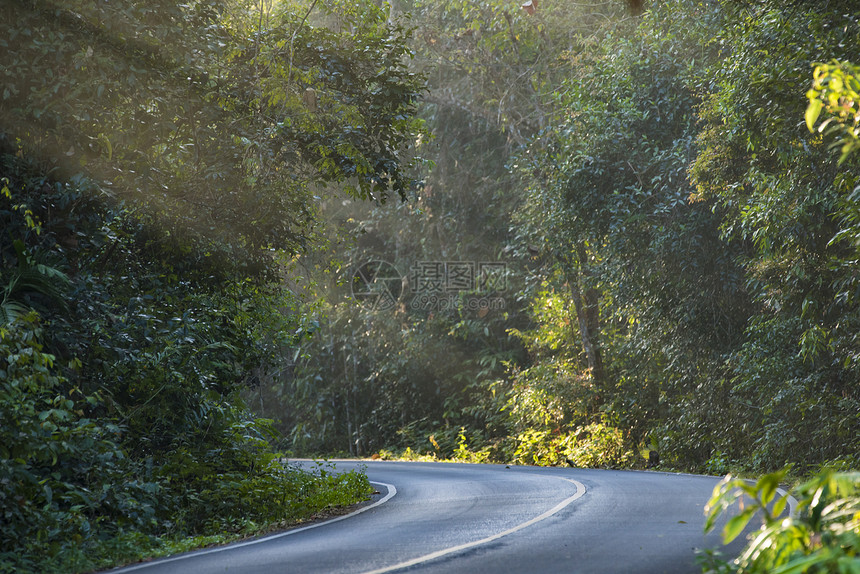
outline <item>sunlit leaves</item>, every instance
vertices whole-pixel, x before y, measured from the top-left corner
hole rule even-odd
[[[756,482],[740,480],[728,476],[716,487],[706,509],[706,532],[714,528],[717,517],[724,515],[738,503],[739,507],[723,527],[723,538],[727,541],[737,537],[754,516],[760,516],[763,522],[761,529],[751,534],[747,546],[738,558],[723,567],[721,571],[745,574],[820,572],[853,572],[858,565],[857,553],[860,548],[860,475],[855,472],[835,472],[829,469],[823,470],[791,493],[797,500],[787,516],[785,510],[790,494],[777,495],[778,486],[785,476],[787,469],[766,475]]]
[[[822,110],[826,109],[830,116],[818,126],[817,131],[829,136],[837,136],[837,140],[831,147],[841,147],[839,163],[843,162],[854,152],[860,148],[860,68],[853,64],[836,61],[831,64],[817,64],[813,72],[813,87],[807,92],[808,104],[805,116],[807,128],[812,132]]]

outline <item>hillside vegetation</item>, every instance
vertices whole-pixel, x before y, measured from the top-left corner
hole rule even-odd
[[[400,155],[403,142],[414,138],[413,111],[422,81],[408,70],[407,31],[387,22],[383,11],[371,5],[328,5],[310,21],[309,6],[245,2],[55,2],[4,1],[0,13],[12,26],[0,42],[3,81],[0,115],[0,526],[0,572],[86,571],[137,558],[225,540],[291,524],[325,510],[364,499],[371,490],[363,474],[338,475],[327,467],[304,473],[286,463],[272,421],[252,414],[240,395],[279,368],[297,338],[304,312],[283,279],[293,260],[313,245],[314,193],[326,185],[343,184],[355,198],[398,196],[408,184]],[[362,23],[358,28],[342,24],[344,18]]]
[[[427,75],[429,90],[419,111],[435,139],[419,144],[419,154],[432,162],[406,204],[357,203],[331,197],[322,203],[331,247],[306,266],[319,280],[316,332],[302,341],[289,374],[260,392],[265,404],[283,404],[281,422],[297,452],[348,452],[361,455],[401,449],[445,458],[466,449],[493,460],[555,465],[604,440],[612,456],[591,464],[645,464],[641,453],[655,449],[670,467],[719,473],[732,469],[763,473],[793,462],[799,475],[833,461],[856,467],[860,453],[860,347],[858,343],[858,173],[855,51],[860,13],[851,2],[653,2],[635,15],[624,2],[577,4],[543,3],[534,10],[503,1],[438,3],[430,0],[397,4],[415,26],[416,66]],[[353,274],[362,262],[385,260],[405,278],[396,304],[383,310],[355,288]],[[481,275],[481,263],[501,265],[504,280]]]

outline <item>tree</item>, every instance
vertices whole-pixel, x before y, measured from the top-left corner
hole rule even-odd
[[[260,249],[274,248],[300,249],[311,219],[314,186],[330,182],[346,184],[358,196],[384,200],[391,191],[403,196],[410,183],[398,155],[416,133],[411,117],[422,87],[421,79],[408,69],[407,29],[388,24],[383,9],[365,6],[360,25],[351,34],[312,25],[310,14],[315,5],[282,4],[276,9],[240,0],[178,4],[174,2],[8,2],[3,15],[17,27],[1,44],[5,78],[0,117],[6,138],[73,174],[83,170],[103,182],[103,192],[132,201],[177,237],[199,242],[201,250],[245,261],[249,269],[271,260]]]
[[[856,432],[858,406],[855,337],[857,317],[855,268],[856,246],[850,242],[857,222],[850,216],[856,209],[854,165],[849,157],[839,165],[820,136],[810,134],[802,120],[806,103],[803,97],[813,63],[851,57],[849,47],[858,35],[856,6],[813,2],[789,6],[773,2],[723,5],[729,22],[719,39],[733,51],[712,68],[713,93],[701,110],[705,124],[698,140],[700,151],[690,171],[699,196],[716,201],[726,211],[722,227],[725,237],[743,248],[746,282],[756,303],[743,346],[728,361],[734,371],[732,395],[748,424],[755,463],[771,470],[799,457],[809,464],[857,452]]]

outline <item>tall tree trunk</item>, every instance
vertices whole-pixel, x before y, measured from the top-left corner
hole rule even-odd
[[[579,335],[594,382],[599,386],[605,381],[605,375],[599,341],[600,335],[599,304],[600,291],[592,287],[583,286],[582,275],[588,276],[587,257],[584,247],[578,246],[576,258],[568,258],[563,262],[564,272],[574,304],[579,330]]]

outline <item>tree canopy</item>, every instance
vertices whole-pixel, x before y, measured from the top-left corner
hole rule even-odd
[[[306,517],[325,507],[362,500],[370,487],[361,475],[304,474],[284,463],[272,422],[250,413],[242,395],[280,371],[307,314],[283,280],[292,261],[312,246],[319,196],[332,185],[350,197],[384,202],[389,196],[402,197],[412,188],[410,145],[423,133],[415,115],[424,80],[410,66],[409,29],[389,21],[387,10],[372,3],[204,2],[4,2],[0,12],[13,26],[0,43],[3,83],[0,99],[0,367],[0,517],[0,571],[84,571],[167,550],[177,541],[198,535],[217,542]]]
[[[384,200],[391,192],[403,196],[411,183],[398,156],[414,137],[412,117],[423,83],[408,67],[407,29],[388,23],[385,10],[368,4],[356,14],[359,24],[349,30],[313,25],[326,17],[309,6],[224,0],[217,2],[9,2],[3,16],[17,24],[2,44],[4,83],[0,114],[9,142],[48,159],[69,176],[83,171],[98,181],[107,195],[134,201],[175,236],[238,250],[231,257],[259,258],[259,248],[301,249],[311,217],[314,190],[325,183],[344,183],[356,196]],[[327,17],[336,19],[338,7],[332,4]]]

